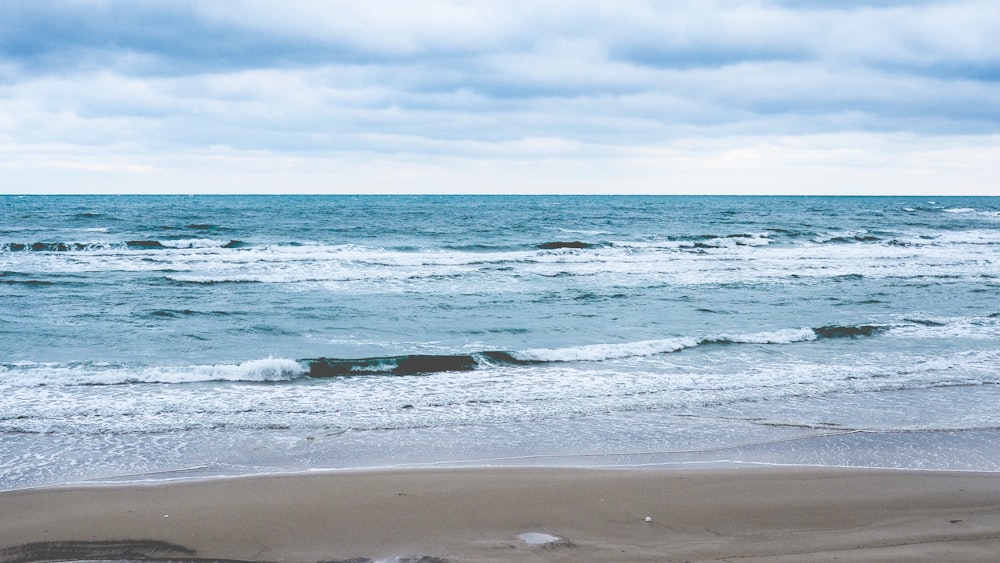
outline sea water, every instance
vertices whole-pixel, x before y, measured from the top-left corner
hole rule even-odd
[[[0,489],[141,475],[224,474],[287,470],[433,464],[647,465],[686,463],[779,463],[998,471],[1000,462],[1000,199],[938,197],[193,196],[1,196],[0,201]]]

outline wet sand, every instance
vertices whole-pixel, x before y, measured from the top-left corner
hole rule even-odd
[[[222,559],[248,561],[534,561],[915,561],[991,561],[1000,553],[1000,474],[768,467],[712,469],[584,469],[506,468],[406,470],[294,474],[149,483],[58,487],[0,493],[0,563],[63,559]]]

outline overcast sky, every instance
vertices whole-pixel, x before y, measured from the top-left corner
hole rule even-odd
[[[966,1],[656,1],[232,0],[1,0],[0,5],[0,193],[159,192],[194,193],[615,193],[1000,194],[1000,1]]]

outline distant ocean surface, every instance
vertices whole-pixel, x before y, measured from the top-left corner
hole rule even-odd
[[[1000,471],[1000,198],[907,197],[223,196],[0,196],[0,490],[79,481],[403,465],[645,465],[699,463],[777,463]]]

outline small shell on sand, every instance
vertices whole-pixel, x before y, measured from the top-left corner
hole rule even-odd
[[[518,535],[518,538],[525,543],[532,546],[544,546],[565,541],[560,537],[549,534],[537,532],[527,532]]]

